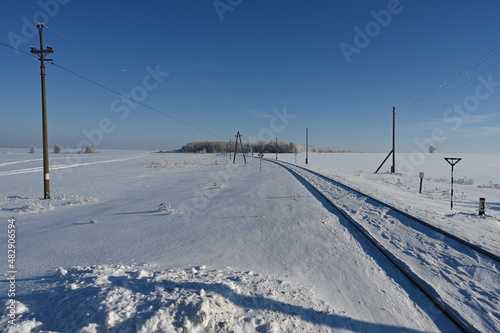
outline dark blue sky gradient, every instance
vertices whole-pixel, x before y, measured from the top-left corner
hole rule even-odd
[[[280,140],[304,142],[305,128],[309,128],[311,145],[369,152],[387,152],[391,149],[392,106],[397,106],[398,150],[412,152],[432,143],[442,152],[499,152],[500,124],[500,3],[494,0],[464,1],[403,0],[399,1],[266,1],[262,0],[178,1],[148,1],[46,0],[43,7],[36,1],[0,0],[0,42],[28,52],[31,45],[38,47],[38,36],[26,32],[26,21],[48,18],[44,32],[44,44],[53,46],[55,66],[47,63],[47,88],[50,144],[75,148],[84,141],[94,141],[100,148],[148,148],[175,149],[190,141],[233,139],[238,129],[248,142],[277,136]],[[2,64],[0,84],[2,119],[0,126],[0,145],[41,146],[41,117],[39,61],[0,44]],[[140,106],[63,69],[69,70],[125,95],[147,91]],[[147,67],[170,73],[158,82],[151,77],[146,80],[154,89],[144,90]],[[340,46],[358,47],[348,62]],[[231,10],[218,13],[213,3]],[[127,116],[115,110],[124,106],[128,108]],[[357,35],[361,30],[369,39]],[[285,111],[290,117],[279,118]],[[475,62],[485,55],[484,62]]]

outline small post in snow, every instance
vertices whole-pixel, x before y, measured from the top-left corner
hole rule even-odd
[[[420,182],[419,193],[422,193],[422,187],[424,175],[424,172],[420,172],[419,177],[420,175]]]
[[[485,215],[485,198],[480,198],[479,201],[479,215]]]
[[[444,158],[451,166],[451,209],[453,209],[453,183],[454,183],[453,179],[453,175],[454,167],[462,158]]]
[[[261,151],[258,155],[260,162],[260,172],[262,172],[262,159],[264,155]]]

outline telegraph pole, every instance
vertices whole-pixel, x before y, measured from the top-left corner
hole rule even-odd
[[[234,136],[236,137],[235,144],[235,148],[233,158],[233,164],[235,164],[237,152],[238,143],[238,139],[239,139],[240,145],[245,163],[245,164],[247,163],[246,160],[244,149],[241,138],[242,136],[239,131],[238,131],[236,135]]]
[[[41,83],[42,105],[42,125],[43,147],[43,153],[44,195],[44,199],[50,199],[50,183],[49,172],[48,139],[47,116],[46,100],[45,77],[45,68],[44,61],[52,61],[52,59],[46,59],[46,56],[54,51],[51,46],[47,46],[46,50],[43,47],[43,31],[44,25],[40,23],[36,25],[39,31],[40,49],[36,49],[32,45],[30,53],[35,54],[39,56],[40,66]]]
[[[391,173],[396,173],[396,155],[395,142],[396,138],[395,133],[396,128],[395,124],[396,120],[396,108],[397,107],[393,106],[393,138],[392,157],[392,164]]]
[[[242,154],[244,159],[245,164],[247,163],[246,160],[244,148],[242,142],[242,138],[241,140],[242,135],[238,132],[239,136],[240,144],[242,150]]]
[[[305,163],[307,166],[308,162],[308,150],[309,146],[308,141],[308,128],[306,128],[306,156]]]
[[[392,160],[391,173],[396,173],[396,134],[395,136],[396,128],[396,108],[394,105],[392,110],[393,114],[393,120],[392,145],[392,149],[391,151],[384,160],[375,172],[375,173],[379,173],[378,172],[392,154]]]

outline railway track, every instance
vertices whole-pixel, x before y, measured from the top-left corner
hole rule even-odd
[[[461,330],[465,332],[500,332],[500,277],[498,271],[500,264],[499,256],[448,232],[442,230],[391,205],[349,187],[321,174],[294,164],[280,161],[267,160],[281,166],[312,187],[329,202],[386,257]]]

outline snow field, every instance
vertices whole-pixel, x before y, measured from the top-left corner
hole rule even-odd
[[[52,208],[39,211],[21,212],[20,207],[41,201],[41,174],[25,171],[34,167],[41,161],[21,161],[20,157],[33,160],[33,155],[9,155],[0,171],[23,171],[0,177],[1,220],[16,217],[18,256],[17,301],[22,303],[17,324],[35,330],[98,332],[103,331],[165,330],[170,325],[180,332],[244,331],[271,332],[357,332],[362,331],[401,332],[422,332],[453,331],[453,326],[379,254],[303,184],[279,166],[264,162],[261,174],[257,158],[245,165],[239,156],[235,165],[224,156],[113,151],[104,151],[84,158],[59,176],[52,177],[51,186],[58,194],[50,202]],[[5,295],[5,279],[0,285],[0,295]],[[0,272],[6,272],[5,263],[0,262]],[[5,237],[3,230],[0,234],[2,245]],[[78,204],[66,204],[74,199]],[[369,184],[371,190],[379,189]]]
[[[387,170],[390,166],[389,160],[378,174],[373,174],[385,157],[385,154],[353,154],[310,154],[308,167],[342,182],[362,192],[389,203],[396,207],[476,244],[496,254],[500,253],[500,192],[497,188],[500,183],[500,154],[426,154],[420,165],[409,167],[401,167],[401,171],[407,171],[408,173],[389,174]],[[443,158],[452,155],[464,158],[455,166],[454,179],[454,210],[450,209],[450,180],[451,167]],[[482,197],[486,198],[486,216],[478,216],[479,200]],[[295,154],[284,154],[279,156],[283,161],[294,162]],[[420,178],[418,172],[424,172],[423,191],[419,193]],[[298,156],[297,161],[304,166],[305,156]],[[408,161],[410,154],[399,154],[400,158]],[[399,158],[396,163],[397,171],[400,164]]]
[[[499,315],[497,306],[499,299],[498,290],[500,286],[500,276],[495,266],[495,261],[486,257],[479,258],[477,254],[461,244],[423,226],[416,224],[409,219],[372,200],[336,185],[301,169],[294,168],[333,202],[356,220],[358,224],[402,262],[448,304],[459,311],[460,315],[480,331],[497,331],[500,327]]]
[[[323,324],[328,322],[331,310],[324,303],[314,300],[312,293],[306,288],[295,288],[286,281],[262,276],[250,271],[244,272],[234,271],[229,268],[221,270],[208,269],[202,266],[185,270],[152,271],[146,266],[106,266],[76,267],[52,277],[59,282],[35,296],[43,304],[34,307],[34,313],[26,309],[19,313],[24,326],[36,329],[43,326],[44,330],[71,332],[99,332],[103,331],[138,332],[289,332],[297,331],[306,332],[325,332],[329,330]],[[0,326],[10,332],[4,321]],[[270,299],[263,300],[263,295]],[[18,309],[23,308],[20,302]]]

